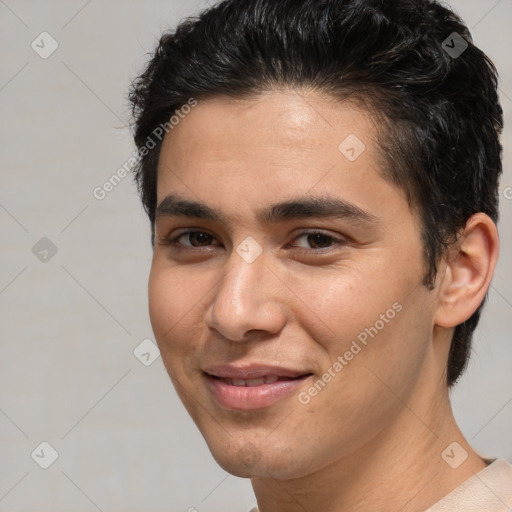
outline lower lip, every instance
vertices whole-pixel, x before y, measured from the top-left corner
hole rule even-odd
[[[207,386],[219,405],[230,409],[247,410],[264,408],[272,405],[281,399],[297,391],[302,385],[311,375],[306,375],[297,379],[278,381],[272,383],[249,387],[243,386],[236,386],[228,384],[222,380],[208,375],[206,375]]]

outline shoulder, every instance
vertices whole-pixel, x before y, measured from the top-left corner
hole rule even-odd
[[[466,512],[502,512],[508,510],[512,503],[512,465],[505,460],[500,458],[488,461],[489,465],[481,471],[474,475],[451,492],[440,501],[424,512],[452,512],[462,510]]]

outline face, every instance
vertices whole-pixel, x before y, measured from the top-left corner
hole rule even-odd
[[[424,271],[419,219],[409,207],[404,193],[381,177],[381,160],[376,143],[377,128],[367,113],[358,107],[309,92],[282,89],[240,101],[222,97],[201,101],[164,139],[158,169],[156,239],[149,285],[150,318],[166,369],[180,397],[221,467],[238,476],[302,477],[363,449],[395,420],[417,388],[425,369],[425,355],[431,340],[435,313],[434,297],[421,284]]]

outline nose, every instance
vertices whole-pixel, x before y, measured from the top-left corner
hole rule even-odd
[[[231,341],[244,342],[252,340],[256,332],[260,336],[267,336],[276,335],[283,329],[286,319],[282,298],[283,286],[276,274],[269,269],[264,253],[257,260],[248,263],[234,251],[230,257],[222,277],[214,291],[212,302],[207,312],[205,321],[208,327],[215,330],[223,337]]]

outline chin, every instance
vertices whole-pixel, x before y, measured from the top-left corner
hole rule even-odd
[[[222,469],[235,476],[249,478],[262,472],[262,463],[263,455],[256,445],[251,442],[247,442],[239,441],[238,443],[232,442],[227,446],[217,445],[213,446],[209,443],[209,447],[213,457]]]
[[[255,477],[279,479],[284,480],[298,478],[304,476],[309,473],[311,468],[309,464],[301,465],[298,461],[297,454],[294,455],[288,447],[284,453],[281,453],[268,442],[264,443],[264,450],[260,450],[256,445],[251,442],[244,443],[240,443],[238,448],[233,445],[226,447],[217,447],[211,450],[212,455],[221,468],[235,476],[245,478],[251,478]]]

